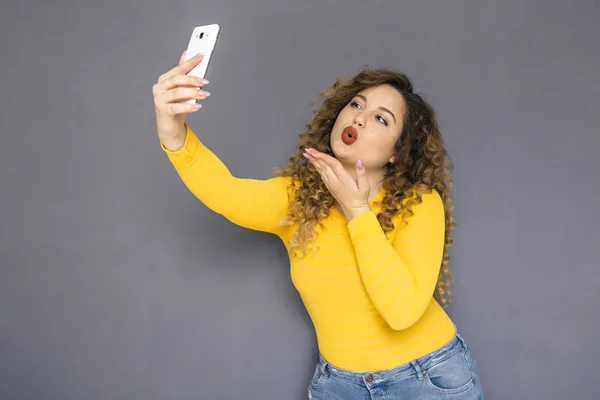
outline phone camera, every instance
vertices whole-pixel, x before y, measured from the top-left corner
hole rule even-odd
[[[200,33],[200,38],[203,38],[204,34],[204,32]]]

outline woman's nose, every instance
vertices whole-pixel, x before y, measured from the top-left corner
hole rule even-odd
[[[364,120],[362,114],[354,117],[354,121],[358,126],[363,127],[364,127]]]

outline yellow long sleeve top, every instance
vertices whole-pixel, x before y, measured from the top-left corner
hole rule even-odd
[[[427,354],[448,342],[455,333],[455,325],[433,297],[443,255],[445,221],[443,203],[439,194],[435,190],[422,196],[422,203],[413,206],[414,215],[409,219],[407,225],[401,228],[399,216],[394,220],[395,230],[386,235],[378,223],[376,216],[383,191],[370,201],[371,211],[360,214],[349,221],[334,207],[324,221],[325,229],[318,227],[317,250],[304,258],[290,257],[291,280],[298,291],[314,325],[319,349],[323,357],[334,366],[356,372],[377,371],[391,368]],[[295,227],[277,224],[287,212],[289,202],[287,186],[291,177],[275,177],[264,180],[235,178],[216,155],[201,142],[188,125],[184,146],[176,151],[170,151],[161,145],[180,177],[191,192],[210,209],[238,225],[255,230],[272,233],[280,237],[286,246]]]

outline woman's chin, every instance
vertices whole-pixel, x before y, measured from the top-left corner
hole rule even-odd
[[[347,160],[347,159],[352,157],[353,155],[352,149],[347,145],[341,142],[337,142],[332,146],[332,150],[336,158],[341,161],[342,160]]]

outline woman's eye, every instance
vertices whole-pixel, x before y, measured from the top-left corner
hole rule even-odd
[[[358,108],[362,108],[359,103],[353,100],[350,102],[350,106],[355,108],[360,107]],[[388,124],[386,120],[381,116],[380,115],[375,117],[386,126],[388,126]]]

